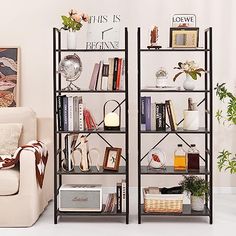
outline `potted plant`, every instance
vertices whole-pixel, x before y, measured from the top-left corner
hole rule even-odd
[[[184,191],[185,191],[190,195],[191,199],[191,206],[192,210],[197,211],[202,211],[204,210],[204,206],[205,194],[208,194],[209,190],[209,184],[203,179],[197,176],[184,176],[184,180],[183,180],[179,183],[182,187]]]
[[[62,19],[63,29],[68,30],[67,39],[67,48],[70,49],[75,49],[76,47],[77,36],[76,31],[79,31],[83,25],[82,22],[88,22],[89,17],[88,16],[86,13],[79,13],[76,11],[72,9],[69,13],[69,16],[64,16],[66,15],[61,16]]]
[[[180,75],[184,73],[186,74],[186,78],[183,84],[184,89],[187,90],[193,90],[195,87],[194,80],[197,80],[197,76],[200,76],[201,78],[201,72],[205,72],[206,71],[202,68],[199,68],[194,61],[188,61],[184,62],[180,62],[178,63],[178,67],[174,67],[174,69],[177,69],[181,71],[179,72],[174,76],[173,81],[175,81]]]
[[[236,96],[231,93],[225,86],[225,83],[221,84],[217,84],[216,89],[215,87],[216,92],[216,96],[220,99],[219,100],[226,104],[226,114],[224,114],[223,110],[218,109],[216,113],[216,117],[219,123],[223,121],[223,124],[236,125]],[[229,170],[231,174],[236,173],[236,154],[233,154],[229,151],[224,149],[224,150],[220,152],[217,158],[218,160],[217,164],[220,171],[223,169],[228,170]]]

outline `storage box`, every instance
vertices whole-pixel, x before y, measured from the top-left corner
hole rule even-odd
[[[183,194],[150,194],[149,192],[149,188],[145,188],[143,189],[144,203],[144,212],[149,213],[153,212],[153,213],[157,212],[162,212],[171,213],[169,212],[177,213],[181,213],[183,210]]]

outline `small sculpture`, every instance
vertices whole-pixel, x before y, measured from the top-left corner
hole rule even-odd
[[[155,25],[151,31],[150,36],[150,44],[152,45],[147,47],[150,48],[156,48],[158,49],[162,47],[160,46],[158,46],[157,43],[159,35],[158,34],[158,27],[156,26]]]
[[[88,171],[90,170],[91,162],[89,154],[88,144],[88,140],[87,140],[86,136],[81,136],[80,141],[81,142],[79,150],[81,155],[81,158],[79,166],[82,172],[83,171]]]
[[[155,76],[156,74],[156,87],[159,88],[163,88],[167,86],[167,78],[168,74],[165,68],[161,67],[156,73]]]

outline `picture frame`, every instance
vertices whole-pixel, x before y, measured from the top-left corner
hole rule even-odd
[[[0,107],[14,107],[19,106],[19,82],[20,68],[19,64],[20,60],[20,51],[19,47],[0,47]]]
[[[119,167],[121,154],[122,150],[121,148],[116,148],[106,147],[104,156],[103,169],[106,170],[118,171]]]
[[[199,28],[197,27],[171,27],[170,30],[170,40],[169,44],[171,48],[196,48],[198,47],[199,37]]]

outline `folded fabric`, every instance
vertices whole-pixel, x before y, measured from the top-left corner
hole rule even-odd
[[[35,159],[36,177],[40,188],[42,188],[43,184],[45,170],[48,158],[48,151],[46,146],[43,142],[33,140],[35,141],[31,141],[25,145],[22,146],[17,149],[13,156],[14,157],[9,158],[5,156],[0,156],[0,169],[12,168],[16,164],[20,161],[20,158],[22,150],[28,150],[33,152],[34,154]]]

